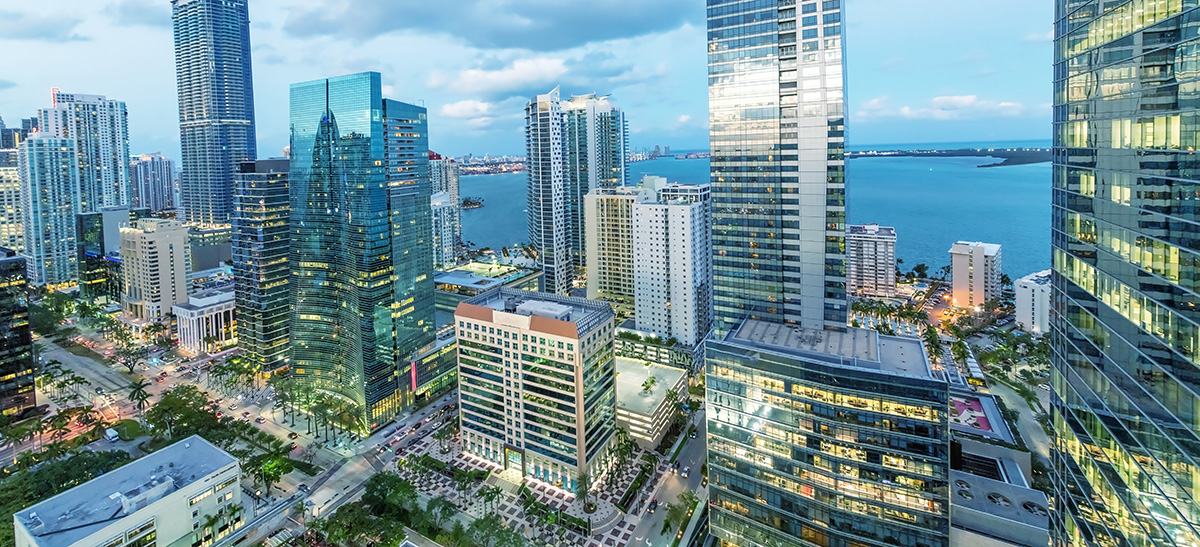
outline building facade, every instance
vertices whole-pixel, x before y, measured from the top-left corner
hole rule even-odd
[[[429,151],[429,165],[434,251],[434,264],[438,267],[447,267],[457,264],[462,245],[461,234],[461,198],[459,190],[459,167],[457,162],[431,151]]]
[[[845,236],[845,78],[842,30],[842,0],[780,4],[714,0],[708,3],[709,121],[713,204],[714,303],[717,332],[724,332],[746,318],[796,324],[807,328],[844,329],[847,323]]]
[[[290,224],[289,161],[285,159],[270,159],[242,163],[235,182],[232,255],[238,329],[238,344],[244,357],[265,371],[272,371],[286,365],[288,358],[288,327],[291,299],[289,280]]]
[[[568,196],[566,187],[563,112],[558,89],[537,96],[526,105],[525,114],[527,197],[527,216],[529,240],[536,254],[537,265],[543,272],[541,289],[545,292],[566,295],[574,283],[574,263],[571,255],[570,224],[566,204]]]
[[[574,493],[581,473],[596,477],[615,430],[614,314],[607,303],[543,293],[500,288],[463,301],[456,310],[460,412],[463,450],[504,468],[520,470],[521,475]]]
[[[120,230],[131,226],[138,220],[149,216],[149,210],[144,208],[132,209],[127,206],[105,206],[94,212],[82,213],[77,216],[76,221],[80,297],[90,302],[100,304],[119,303],[123,289],[120,254],[121,237]]]
[[[136,155],[129,161],[130,185],[129,192],[130,196],[129,203],[132,208],[146,208],[153,212],[157,212],[178,207],[179,203],[175,194],[175,165],[173,161],[159,153]]]
[[[802,545],[883,545],[947,547],[950,530],[950,437],[948,423],[949,383],[928,365],[920,340],[879,335],[873,330],[850,328],[841,333],[782,324],[748,320],[718,340],[706,341],[706,411],[708,444],[710,532],[721,546]]]
[[[897,265],[895,253],[896,235],[893,227],[882,227],[877,224],[848,226],[846,231],[847,281],[849,294],[865,296],[891,297],[896,295],[896,275]]]
[[[1015,294],[1016,322],[1020,328],[1028,332],[1036,334],[1044,334],[1049,332],[1052,270],[1045,270],[1030,274],[1016,281],[1014,285]]]
[[[29,319],[28,303],[25,292],[25,281],[26,271],[24,260],[15,250],[0,247],[0,414],[7,415],[19,414],[37,405],[34,386],[35,382],[33,349]]]
[[[187,238],[188,227],[177,221],[161,219],[143,218],[133,226],[120,229],[120,254],[123,289],[121,296],[122,313],[117,318],[137,328],[161,321],[171,312],[173,306],[188,301],[188,267],[190,260]]]
[[[1191,209],[1199,179],[1193,123],[1198,109],[1192,100],[1200,42],[1192,31],[1200,14],[1196,2],[1138,0],[1116,4],[1056,0],[1054,86],[1051,328],[1054,444],[1051,456],[1055,489],[1052,515],[1057,545],[1200,545],[1200,507],[1193,489],[1200,459],[1194,448],[1200,440],[1194,409],[1200,406],[1195,373],[1200,362],[1200,315],[1195,304],[1200,287],[1195,279],[1198,225]]]
[[[972,308],[982,306],[987,301],[1000,297],[1002,291],[1001,274],[1001,246],[997,244],[961,241],[954,244],[949,251],[951,258],[952,292],[952,303],[955,307]]]
[[[616,107],[605,97],[598,97],[595,93],[574,96],[560,105],[564,115],[563,126],[563,158],[566,164],[563,170],[565,181],[567,220],[569,226],[573,266],[578,269],[586,268],[587,233],[583,198],[593,189],[625,186],[628,180],[626,165],[628,154],[628,127],[623,111]]]
[[[181,204],[189,223],[212,225],[228,225],[232,207],[233,181],[241,162],[257,158],[252,68],[247,0],[172,0],[172,15],[182,158],[182,173],[180,178]]]
[[[290,219],[292,246],[289,263],[292,283],[291,362],[294,376],[351,407],[357,424],[347,424],[350,428],[371,429],[388,421],[412,403],[411,370],[413,357],[434,341],[434,316],[426,112],[424,108],[381,98],[381,74],[368,72],[291,85]]]
[[[236,305],[234,291],[210,290],[191,295],[186,302],[172,306],[172,312],[175,316],[177,323],[179,350],[186,354],[194,356],[204,353],[216,353],[237,344],[238,331],[235,313]]]
[[[12,165],[0,166],[0,246],[20,252],[24,251],[24,232],[22,223],[21,204],[21,187],[20,176],[15,149],[10,155]]]
[[[585,221],[586,242],[587,298],[608,300],[622,311],[632,311],[634,304],[634,246],[633,209],[636,201],[649,199],[644,193],[654,191],[636,187],[621,186],[596,188],[583,197],[583,205]]]
[[[52,108],[39,110],[39,130],[57,137],[75,139],[79,174],[79,212],[97,211],[100,207],[129,205],[129,184],[128,161],[129,155],[127,111],[124,101],[109,100],[99,95],[64,93],[55,88],[52,92]]]
[[[78,278],[76,248],[75,217],[79,212],[79,180],[74,139],[57,137],[44,133],[32,133],[20,146],[18,155],[20,184],[20,207],[25,246],[21,256],[25,259],[29,286],[56,290],[73,286]]]

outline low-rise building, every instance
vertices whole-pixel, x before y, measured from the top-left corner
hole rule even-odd
[[[172,310],[176,318],[178,330],[179,350],[190,355],[197,355],[201,353],[215,353],[236,344],[235,295],[233,291],[225,290],[209,290],[192,295],[187,302],[175,305]]]
[[[146,546],[197,547],[210,545],[240,529],[248,518],[242,506],[241,474],[237,459],[195,435],[13,514],[15,547],[142,547]]]
[[[1045,270],[1025,276],[1014,283],[1015,295],[1016,321],[1019,327],[1028,332],[1039,334],[1047,333],[1049,329],[1049,314],[1052,270]]]
[[[617,426],[625,429],[641,448],[649,450],[656,448],[668,430],[672,419],[679,409],[687,388],[685,370],[645,361],[621,357],[616,357]],[[667,392],[675,392],[674,399]],[[651,377],[655,380],[648,384]]]
[[[1010,448],[955,438],[952,444],[950,544],[977,547],[1044,547],[1049,544],[1049,506],[1046,494],[1030,487],[1031,462],[1029,453]]]
[[[897,238],[894,228],[881,226],[876,224],[848,225],[846,231],[847,290],[850,294],[870,296],[891,297],[896,295],[896,260],[895,249]]]

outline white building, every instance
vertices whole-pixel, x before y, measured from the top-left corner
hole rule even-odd
[[[563,111],[557,87],[549,93],[538,95],[527,104],[525,111],[526,121],[527,215],[529,240],[536,254],[537,265],[543,272],[541,289],[546,292],[565,295],[573,285],[574,273],[567,205],[567,191],[564,172],[565,163]]]
[[[658,446],[669,427],[673,416],[679,411],[679,404],[687,393],[686,370],[654,363],[647,365],[645,360],[616,357],[617,376],[616,383],[617,407],[616,424],[628,432],[643,449],[652,450]],[[667,391],[675,391],[677,399],[673,404],[667,397]],[[649,378],[655,378],[649,390],[644,389]]]
[[[209,545],[239,530],[251,516],[242,506],[241,474],[237,459],[195,435],[13,514],[15,547],[108,547]]]
[[[175,305],[171,308],[177,322],[179,347],[181,351],[190,355],[197,355],[201,353],[214,353],[236,344],[237,338],[235,315],[236,304],[234,291],[226,289],[205,291],[192,295],[187,302]]]
[[[458,262],[458,253],[461,230],[461,226],[459,213],[460,207],[448,192],[439,192],[431,196],[431,212],[433,236],[433,265],[438,268],[453,266]]]
[[[847,290],[849,294],[891,297],[896,295],[896,264],[895,247],[897,238],[893,227],[882,227],[877,224],[847,225],[846,238],[847,274]]]
[[[446,158],[435,152],[429,151],[429,165],[431,189],[432,194],[444,192],[448,193],[453,201],[461,203],[459,188],[459,164],[452,159]]]
[[[104,206],[128,205],[129,178],[128,174],[129,142],[126,104],[122,101],[110,100],[100,95],[65,93],[55,88],[52,92],[52,108],[39,110],[40,131],[75,140],[79,172],[79,212],[93,212]]]
[[[1036,334],[1046,334],[1049,330],[1049,313],[1051,290],[1052,270],[1045,270],[1040,272],[1032,273],[1016,281],[1014,285],[1015,289],[1015,295],[1016,321],[1019,327],[1028,332]]]
[[[173,161],[159,153],[136,155],[131,160],[129,166],[130,176],[130,206],[134,208],[147,208],[154,212],[175,208],[179,205],[175,190],[175,169]]]
[[[123,289],[121,299],[123,312],[118,318],[135,327],[162,320],[171,310],[173,306],[187,301],[190,255],[187,226],[177,221],[157,219],[140,219],[134,227],[121,228],[120,252],[122,263]]]
[[[997,298],[1001,295],[1001,246],[997,244],[959,241],[953,245],[949,251],[951,258],[952,286],[952,306],[970,308],[981,306],[990,299]]]
[[[19,167],[15,166],[0,166],[0,246],[14,250],[20,253],[24,251],[24,234],[21,216],[21,188]]]
[[[18,154],[20,185],[20,206],[24,245],[22,256],[26,262],[28,284],[35,287],[47,287],[53,290],[70,287],[76,283],[78,276],[75,217],[79,212],[79,180],[74,139],[56,137],[47,133],[33,133],[19,145]]]

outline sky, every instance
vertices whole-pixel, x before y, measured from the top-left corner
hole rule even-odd
[[[363,71],[381,71],[386,97],[427,106],[431,149],[449,155],[524,154],[523,106],[534,95],[560,85],[564,95],[597,92],[626,111],[635,150],[668,144],[675,150],[708,149],[705,6],[701,0],[455,0],[250,0],[250,14],[259,156],[277,156],[288,143],[288,86],[292,83]],[[849,145],[1050,139],[1052,5],[1044,0],[1009,0],[1001,4],[971,0],[845,0]],[[157,152],[179,158],[178,121],[169,0],[58,0],[51,2],[0,0],[0,114],[10,127],[49,104],[52,86],[67,92],[98,94],[128,102],[131,153]]]

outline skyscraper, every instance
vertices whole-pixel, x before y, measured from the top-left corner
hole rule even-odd
[[[137,155],[130,160],[130,205],[134,208],[146,208],[153,212],[157,212],[177,207],[174,190],[175,178],[175,166],[173,161],[159,153]]]
[[[228,224],[232,208],[232,185],[241,161],[257,158],[249,25],[247,0],[172,0],[172,10],[182,158],[181,199],[187,222],[220,225]]]
[[[1057,546],[1200,545],[1200,505],[1194,492],[1200,469],[1200,429],[1197,424],[1200,347],[1196,236],[1200,228],[1192,211],[1198,184],[1195,121],[1200,112],[1194,99],[1200,58],[1200,39],[1194,31],[1200,12],[1195,1],[1134,1],[1117,4],[1056,0],[1054,91],[1051,327],[1054,448],[1051,455],[1055,483],[1053,520]]]
[[[129,156],[127,110],[124,101],[110,100],[100,95],[65,93],[55,88],[52,92],[52,108],[39,110],[39,123],[41,132],[75,140],[78,159],[80,212],[94,212],[101,207],[127,205],[129,188],[128,165]]]
[[[585,217],[583,209],[584,199],[591,189],[624,186],[627,182],[626,162],[628,154],[627,145],[627,123],[623,112],[604,97],[597,97],[594,93],[573,96],[562,104],[564,116],[564,158],[566,165],[563,171],[567,195],[565,202],[570,230],[571,250],[574,267],[581,270],[587,267]]]
[[[711,0],[708,4],[708,36],[710,132],[713,207],[714,297],[716,329],[724,332],[745,318],[797,324],[807,328],[843,330],[847,320],[845,247],[844,80],[841,0],[801,1],[793,5]]]
[[[850,294],[890,297],[896,295],[896,277],[897,265],[895,251],[897,237],[894,227],[882,227],[877,224],[849,225],[846,237],[848,280],[848,290]]]
[[[79,194],[80,188],[74,139],[57,137],[44,133],[33,133],[19,146],[20,207],[25,246],[22,254],[27,270],[27,282],[32,286],[56,290],[74,285],[78,277],[75,223],[80,204]]]
[[[265,371],[276,370],[287,363],[290,294],[288,254],[290,250],[289,218],[290,206],[288,172],[290,162],[284,158],[243,162],[235,183],[232,249],[238,343],[245,357]]]
[[[8,415],[17,414],[35,405],[33,348],[29,320],[29,313],[25,290],[26,267],[23,260],[15,250],[0,247],[0,414]]]
[[[558,87],[550,92],[537,96],[527,104],[525,112],[526,120],[527,216],[529,239],[536,253],[537,264],[542,271],[541,291],[564,295],[568,293],[574,277],[574,266],[571,254],[570,225],[566,208],[567,192],[565,184],[564,137],[563,116]]]
[[[178,221],[152,218],[142,218],[134,226],[120,228],[120,253],[123,290],[121,296],[122,313],[117,319],[138,328],[166,319],[170,314],[173,306],[187,301],[189,287],[187,279],[190,262],[187,227]]]
[[[434,318],[426,114],[424,108],[381,98],[381,74],[370,72],[293,84],[290,93],[291,146],[290,173],[292,251],[289,262],[292,272],[291,365],[297,377],[347,406],[351,429],[375,428],[405,408],[412,401],[412,359],[434,339]]]
[[[13,250],[19,253],[24,251],[24,235],[21,217],[21,189],[19,169],[16,165],[10,166],[0,165],[0,246]],[[16,161],[16,154],[12,154],[12,159]]]
[[[456,162],[431,151],[429,155],[429,166],[431,193],[434,263],[439,266],[456,264],[461,244],[461,199],[459,191],[459,168]]]
[[[149,216],[149,210],[144,208],[132,209],[126,206],[105,206],[94,212],[82,213],[76,216],[76,229],[77,257],[80,297],[95,304],[119,303],[124,289],[120,255],[121,229],[130,227],[138,220]]]

